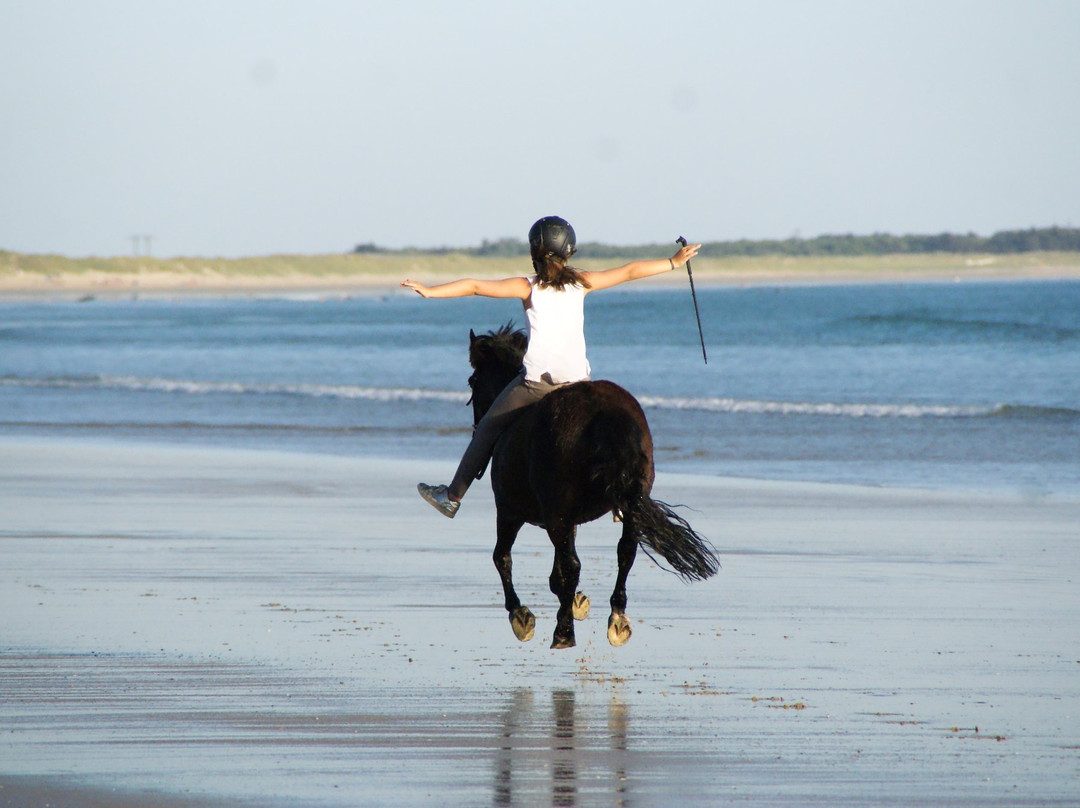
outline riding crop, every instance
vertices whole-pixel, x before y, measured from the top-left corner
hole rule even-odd
[[[707,356],[702,327],[692,272],[690,261],[686,260],[686,265],[692,296],[704,361],[707,365]],[[675,241],[684,247],[687,246],[687,241],[683,236],[679,236]]]

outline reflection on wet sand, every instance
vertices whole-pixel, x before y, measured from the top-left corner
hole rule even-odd
[[[556,806],[572,806],[576,804],[577,785],[574,758],[576,741],[575,734],[575,710],[574,695],[572,691],[558,690],[552,692],[554,722],[552,763],[553,769],[552,792],[552,804]]]
[[[566,808],[578,805],[585,780],[592,792],[601,790],[611,796],[611,805],[627,805],[629,708],[620,698],[613,697],[607,706],[607,727],[603,730],[590,728],[587,711],[579,715],[574,690],[557,689],[550,691],[550,709],[536,708],[533,689],[522,688],[514,691],[502,713],[502,736],[495,762],[493,803],[496,807],[538,803],[538,799],[549,795],[551,805]]]

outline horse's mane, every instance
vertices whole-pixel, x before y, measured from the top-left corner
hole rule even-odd
[[[471,366],[476,369],[483,365],[493,364],[515,370],[521,367],[522,361],[527,345],[527,337],[523,330],[514,328],[514,323],[510,322],[495,330],[475,337],[471,340],[469,357]]]

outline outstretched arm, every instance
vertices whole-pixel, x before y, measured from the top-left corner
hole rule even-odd
[[[666,259],[633,262],[613,269],[583,273],[590,285],[589,292],[618,285],[622,283],[664,273],[683,266],[698,253],[702,244],[692,244],[683,247],[670,259]]]
[[[480,296],[496,298],[513,298],[526,299],[531,292],[531,286],[523,276],[498,280],[482,280],[467,278],[431,286],[407,279],[400,285],[412,289],[425,298],[447,298],[473,296]]]

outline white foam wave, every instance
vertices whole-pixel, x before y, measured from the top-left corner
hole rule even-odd
[[[816,402],[794,402],[751,400],[743,400],[728,398],[691,398],[640,396],[639,400],[644,407],[724,413],[833,416],[861,418],[910,418],[927,417],[950,418],[975,417],[992,415],[1000,411],[1001,407],[895,404],[881,404]]]
[[[348,385],[294,384],[267,384],[232,382],[218,382],[175,380],[158,378],[142,379],[131,377],[102,377],[102,383],[106,386],[125,389],[196,394],[224,393],[230,394],[293,395],[321,398],[325,397],[386,402],[411,401],[444,401],[461,404],[469,399],[468,394],[463,392],[412,388],[384,388]]]
[[[405,401],[444,401],[454,403],[465,403],[470,396],[464,392],[410,388],[385,388],[345,385],[247,383],[232,381],[200,381],[154,377],[146,378],[123,376],[103,376],[99,377],[73,377],[38,379],[0,379],[1,385],[26,387],[85,389],[104,389],[188,394],[193,395],[220,394],[245,395],[290,395],[365,400],[388,402]]]
[[[291,395],[321,398],[325,397],[382,402],[435,401],[464,404],[469,398],[468,392],[414,388],[388,388],[352,385],[288,384],[249,383],[233,381],[209,381],[121,376],[34,379],[0,379],[2,384],[32,387],[112,389],[198,395],[213,394],[254,395]],[[863,403],[797,402],[739,399],[720,397],[685,397],[639,396],[639,400],[645,408],[737,414],[831,416],[857,418],[954,418],[981,417],[999,414],[1005,409],[1002,405],[974,406]]]

